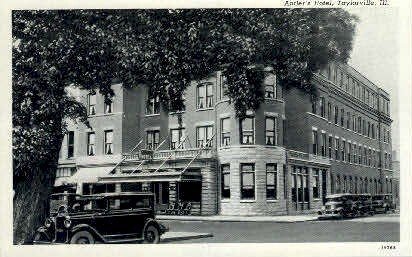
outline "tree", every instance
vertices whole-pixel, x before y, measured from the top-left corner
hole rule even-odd
[[[264,68],[269,66],[273,68],[282,85],[286,87],[297,87],[311,94],[316,94],[316,89],[310,82],[314,73],[331,61],[347,61],[351,50],[356,18],[342,9],[188,9],[184,10],[127,10],[13,11],[13,49],[12,66],[13,117],[14,213],[14,243],[18,244],[30,240],[35,228],[41,223],[46,211],[45,206],[53,184],[60,147],[65,131],[65,120],[69,118],[87,122],[86,108],[69,96],[66,87],[73,86],[92,91],[100,90],[108,102],[114,94],[110,88],[113,79],[118,79],[127,87],[133,87],[141,83],[149,85],[152,92],[158,94],[164,106],[179,109],[182,105],[181,94],[193,80],[200,80],[221,69],[227,78],[227,93],[234,105],[238,117],[243,116],[247,109],[257,109],[263,98],[261,84],[264,77]]]

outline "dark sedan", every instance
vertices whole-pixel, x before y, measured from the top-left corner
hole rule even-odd
[[[51,196],[51,215],[45,222],[44,226],[40,227],[36,232],[33,240],[35,244],[50,243],[91,244],[98,242],[105,243],[122,243],[133,242],[156,243],[160,242],[160,236],[169,229],[155,220],[154,201],[154,195],[150,193],[141,192],[143,193],[114,193],[86,196],[82,196],[71,194],[56,194]]]

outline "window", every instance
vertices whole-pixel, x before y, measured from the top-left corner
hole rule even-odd
[[[173,150],[174,149],[184,149],[185,147],[183,142],[185,135],[185,129],[183,128],[180,128],[176,129],[171,129],[171,144],[170,148]]]
[[[67,156],[68,158],[72,158],[74,155],[74,131],[69,131],[67,134],[67,147],[68,151]]]
[[[324,133],[322,133],[321,140],[321,155],[325,157],[326,155],[326,134]]]
[[[347,178],[345,175],[343,178],[343,193],[346,193],[348,189],[347,186]]]
[[[311,96],[312,108],[312,112],[313,114],[317,114],[317,103],[316,98],[315,96]]]
[[[292,179],[291,194],[292,202],[304,203],[309,201],[309,194],[308,185],[309,181],[308,176],[308,172],[306,167],[294,166],[293,165],[292,172]]]
[[[88,96],[88,107],[89,115],[95,115],[96,113],[96,94],[94,93],[90,93]]]
[[[277,164],[267,164],[266,167],[266,198],[269,199],[277,199]]]
[[[365,104],[365,96],[366,90],[364,86],[362,89],[362,100]]]
[[[323,117],[324,119],[325,115],[325,101],[324,97],[321,97],[319,103],[320,113],[321,117]]]
[[[275,89],[274,85],[265,85],[265,98],[275,99]]]
[[[346,159],[346,141],[344,140],[342,140],[342,144],[341,155],[342,161],[345,161]]]
[[[221,146],[229,146],[230,144],[231,133],[230,130],[230,118],[225,118],[221,119]]]
[[[339,160],[339,153],[340,143],[339,138],[335,138],[335,160]]]
[[[337,124],[338,124],[338,116],[339,110],[337,106],[335,106],[334,111],[334,123]]]
[[[345,114],[344,109],[341,109],[341,120],[340,124],[343,128],[344,124],[344,116]]]
[[[228,164],[222,164],[221,167],[221,189],[221,197],[224,198],[230,198],[230,165]]]
[[[328,120],[330,121],[332,118],[332,106],[330,102],[328,102]]]
[[[252,117],[248,117],[241,119],[240,123],[241,137],[241,144],[254,144],[254,118]]]
[[[317,155],[318,151],[317,153],[318,145],[318,134],[316,130],[313,130],[312,133],[312,153],[315,155]]]
[[[358,177],[355,177],[355,194],[359,193],[358,192]]]
[[[197,90],[197,107],[198,109],[211,108],[213,107],[213,84],[209,83],[205,84],[202,84],[198,85]]]
[[[336,185],[337,193],[341,193],[342,192],[342,188],[341,179],[339,175],[337,175]]]
[[[355,79],[352,78],[352,93],[351,91],[352,96],[356,97],[356,83]]]
[[[362,120],[362,134],[366,136],[367,135],[366,131],[367,133],[366,124],[366,120]]]
[[[348,149],[347,156],[347,160],[350,164],[352,161],[352,144],[348,142]]]
[[[240,165],[241,175],[241,199],[254,199],[255,197],[255,165],[253,164],[242,164]]]
[[[372,158],[372,149],[369,149],[368,154],[368,166],[370,167],[372,163],[371,156]]]
[[[371,124],[368,120],[367,125],[368,123],[367,130],[367,136],[370,137],[371,137]]]
[[[358,163],[361,164],[362,164],[362,146],[359,145],[358,150]]]
[[[104,140],[105,144],[105,154],[109,154],[107,155],[113,154],[113,131],[111,130],[107,130],[109,131],[105,131],[105,136]]]
[[[277,145],[277,121],[276,117],[266,117],[265,130],[265,139],[266,145]]]
[[[313,198],[317,199],[320,198],[320,194],[319,189],[320,189],[319,184],[319,169],[313,169],[313,175],[312,186],[313,194]]]
[[[147,131],[147,149],[151,149],[153,150],[157,148],[159,144],[160,135],[160,131],[156,130],[151,130],[153,131]]]
[[[367,165],[367,151],[366,147],[364,147],[363,160],[363,164],[366,165]]]
[[[221,84],[220,91],[220,99],[223,99],[227,97],[227,80],[225,76],[223,75],[221,75],[220,78],[220,86]]]
[[[207,147],[211,147],[212,145],[213,127],[211,126],[205,126],[201,127],[197,127],[197,135],[196,133],[197,138],[196,142],[196,147],[200,148],[205,146]]]
[[[375,139],[376,138],[375,135],[375,124],[372,124],[371,131],[372,138]]]
[[[72,167],[68,168],[58,168],[56,172],[56,177],[68,177],[72,176],[72,175],[76,170],[76,168],[75,167]]]
[[[329,136],[328,140],[329,140],[328,144],[329,154],[329,158],[332,159],[332,152],[333,138],[332,136]]]
[[[349,176],[349,192],[352,193],[353,193],[353,183],[352,176]],[[355,178],[355,184],[357,184],[357,178]]]
[[[349,93],[350,81],[350,77],[348,74],[347,77],[345,87],[345,91]]]
[[[346,128],[349,129],[350,129],[350,123],[351,117],[350,112],[347,112],[347,113]]]
[[[172,105],[171,103],[169,106],[169,111],[173,113],[174,112],[184,112],[186,110],[185,101],[185,96],[183,93],[180,97],[180,99],[176,100],[176,103]]]
[[[149,96],[147,102],[146,109],[146,113],[147,115],[158,114],[160,113],[160,101],[159,96],[154,96],[156,95],[149,94]]]
[[[353,158],[352,162],[356,164],[357,162],[357,147],[355,143],[353,143]]]
[[[105,113],[112,113],[113,111],[113,101],[111,100],[107,100],[108,102],[105,101]]]
[[[362,124],[362,118],[360,117],[358,117],[357,126],[357,132],[360,133],[362,132],[361,126]]]
[[[88,156],[94,156],[95,154],[95,133],[93,132],[89,132],[91,133],[88,133],[87,152]]]
[[[356,118],[354,114],[352,117],[352,131],[356,131]]]

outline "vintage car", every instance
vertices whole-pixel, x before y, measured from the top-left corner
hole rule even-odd
[[[154,199],[154,194],[143,192],[141,193],[109,193],[86,196],[82,196],[74,194],[55,194],[51,195],[50,204],[50,217],[46,219],[44,225],[37,230],[34,236],[33,244],[55,243],[83,244],[104,243],[119,243],[132,242],[159,243],[161,235],[169,229],[155,220]]]
[[[394,203],[393,198],[391,194],[377,194],[372,197],[372,204],[375,212],[380,212],[385,213],[390,211],[394,212],[396,208],[396,206]]]
[[[362,193],[364,194],[358,194],[352,195],[354,204],[355,205],[354,208],[356,211],[356,216],[373,215],[374,213],[374,211],[372,203],[372,199],[371,195],[367,193]]]
[[[344,194],[336,194],[330,195],[326,197],[326,202],[322,209],[318,211],[319,219],[332,218],[339,218],[352,217],[356,215],[358,210],[356,208],[356,204],[354,204],[354,194],[342,193]]]

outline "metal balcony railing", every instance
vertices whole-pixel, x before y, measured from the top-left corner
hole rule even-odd
[[[315,155],[303,152],[292,150],[287,150],[288,158],[291,159],[296,159],[313,162],[325,164],[330,164],[330,162],[329,158],[318,155]]]
[[[200,148],[193,148],[191,149],[183,149],[167,150],[155,151],[151,152],[149,151],[140,151],[139,153],[131,154],[123,154],[123,158],[126,160],[146,160],[150,159],[157,160],[161,160],[168,159],[172,160],[177,159],[190,159],[194,157],[201,151],[201,152],[197,158],[211,158],[215,155],[215,151],[213,149],[209,148],[201,150]],[[170,154],[172,156],[169,158]]]

